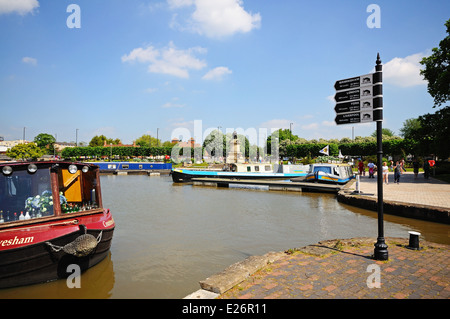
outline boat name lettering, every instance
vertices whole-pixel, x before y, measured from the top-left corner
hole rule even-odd
[[[32,243],[34,241],[34,237],[33,236],[29,237],[26,237],[18,238],[16,235],[15,238],[8,239],[4,240],[0,240],[0,246],[10,246],[24,244]]]
[[[103,221],[103,225],[104,227],[108,227],[114,224],[114,220],[112,219],[108,221]]]

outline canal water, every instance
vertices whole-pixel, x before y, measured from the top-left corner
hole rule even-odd
[[[377,235],[377,213],[338,203],[334,195],[328,194],[266,191],[254,189],[218,188],[173,184],[169,176],[130,175],[126,176],[104,175],[101,179],[104,206],[111,209],[116,225],[111,252],[105,260],[82,274],[79,288],[68,288],[65,280],[18,288],[0,290],[0,298],[130,298],[179,299],[199,289],[199,281],[253,255],[262,255],[270,251],[281,251],[316,243],[321,240],[358,237],[373,237],[375,244]],[[421,232],[424,239],[434,242],[449,244],[449,226],[440,224],[385,215],[385,237],[408,237],[408,231],[413,230]]]

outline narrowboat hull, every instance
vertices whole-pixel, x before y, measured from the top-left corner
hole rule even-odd
[[[69,265],[78,265],[81,273],[102,261],[108,254],[111,246],[115,224],[109,210],[103,208],[99,210],[87,213],[74,213],[41,222],[31,222],[27,224],[19,223],[0,230],[0,288],[8,288],[41,283],[66,278],[74,272],[73,268],[68,268]],[[90,248],[74,253],[73,247],[78,246],[82,248],[86,245],[90,238]],[[96,243],[91,242],[95,239]]]
[[[292,178],[306,176],[306,173],[257,173],[235,172],[213,171],[203,171],[185,170],[173,169],[171,172],[173,182],[178,183],[191,183],[193,178],[213,178],[236,179],[245,179],[284,180]]]
[[[314,172],[316,173],[311,173],[306,175],[305,180],[307,182],[327,183],[328,184],[342,184],[342,185],[347,183],[353,178],[352,176],[344,178],[335,175],[319,172]]]

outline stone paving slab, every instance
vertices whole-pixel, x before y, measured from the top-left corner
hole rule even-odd
[[[406,172],[401,175],[399,184],[394,183],[392,172],[388,175],[389,184],[383,184],[383,199],[393,201],[407,203],[411,205],[426,205],[450,209],[450,184],[433,178],[425,179],[421,173],[416,178],[412,172]],[[370,178],[366,175],[360,177],[360,189],[362,193],[374,198],[377,197],[377,177],[376,173],[374,178]]]
[[[386,238],[389,254],[389,261],[376,261],[372,258],[375,239],[365,238],[356,238],[347,240],[333,240],[321,242],[315,245],[310,245],[285,254],[272,263],[265,266],[245,279],[240,283],[218,297],[220,299],[326,299],[334,298],[357,299],[450,299],[450,251],[447,245],[431,243],[424,241],[420,242],[421,250],[414,250],[407,248],[409,239],[399,238]]]

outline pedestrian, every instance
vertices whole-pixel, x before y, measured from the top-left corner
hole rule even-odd
[[[360,176],[364,176],[365,174],[365,169],[364,164],[362,160],[360,160],[358,166],[358,168]]]
[[[374,168],[375,166],[373,162],[371,161],[369,161],[368,166],[367,164],[369,171],[369,178],[374,178]]]
[[[388,184],[388,179],[389,167],[388,167],[386,162],[383,162],[382,170],[383,176],[383,182],[386,184]]]
[[[413,167],[415,178],[417,178],[419,169],[419,164],[416,158],[413,163]]]
[[[401,173],[401,165],[398,160],[397,162],[396,160],[396,163],[394,167],[393,166],[394,172],[394,183],[395,183],[399,184]]]
[[[423,168],[424,170],[424,175],[425,179],[428,179],[429,178],[429,174],[430,166],[428,160],[426,160],[425,159]]]

